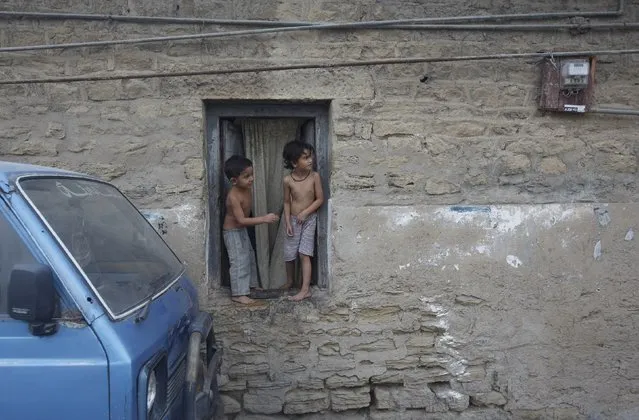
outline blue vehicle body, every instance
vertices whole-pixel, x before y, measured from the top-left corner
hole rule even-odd
[[[221,355],[217,350],[210,315],[199,310],[196,290],[183,268],[144,301],[124,313],[114,315],[73,256],[47,220],[21,187],[20,180],[41,178],[78,180],[87,183],[102,182],[92,177],[56,169],[0,161],[0,234],[0,276],[14,276],[11,264],[25,261],[14,261],[8,252],[18,252],[32,264],[48,267],[52,273],[59,312],[47,325],[52,329],[40,334],[34,325],[9,314],[11,307],[2,312],[2,298],[7,306],[8,287],[0,279],[0,416],[3,420],[84,419],[211,419],[220,408],[215,374],[219,366]],[[104,188],[113,188],[110,184],[102,183]],[[147,223],[141,215],[139,223]]]

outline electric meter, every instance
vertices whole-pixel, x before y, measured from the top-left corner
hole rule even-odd
[[[589,78],[590,65],[588,60],[567,60],[562,63],[561,74],[561,89],[583,89],[588,86]]]

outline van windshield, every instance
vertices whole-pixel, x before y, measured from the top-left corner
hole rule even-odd
[[[137,210],[115,187],[102,182],[79,178],[49,177],[36,177],[19,180],[20,187],[60,240],[113,318],[126,316],[147,300],[163,291],[182,273],[183,265],[154,229]]]

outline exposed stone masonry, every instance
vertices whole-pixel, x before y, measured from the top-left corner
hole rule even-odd
[[[349,307],[330,304],[323,295],[297,305],[285,300],[275,301],[261,309],[244,309],[231,305],[216,307],[215,312],[224,313],[224,317],[216,325],[217,333],[221,336],[225,362],[220,382],[227,414],[243,413],[237,419],[250,418],[251,414],[274,415],[308,415],[333,411],[325,418],[381,419],[399,415],[426,419],[468,410],[472,418],[494,418],[505,414],[499,410],[508,401],[501,392],[497,373],[487,361],[473,366],[459,355],[447,331],[446,309],[436,303],[398,294],[387,298],[385,303],[376,307]],[[460,296],[459,304],[470,305],[478,303]]]

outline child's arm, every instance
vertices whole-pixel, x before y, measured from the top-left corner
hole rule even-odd
[[[317,211],[324,201],[324,196],[319,173],[315,172],[313,176],[314,178],[315,199],[310,206],[303,210],[297,217],[302,221],[306,219],[310,215]]]
[[[287,178],[284,178],[283,183],[284,210],[284,216],[287,236],[293,236],[293,230],[291,224],[291,200],[290,187]]]
[[[229,195],[228,199],[230,209],[235,219],[240,225],[245,226],[253,226],[265,223],[272,223],[276,222],[279,218],[278,216],[272,213],[268,214],[264,216],[254,217],[246,217],[243,210],[239,199],[233,195]]]

